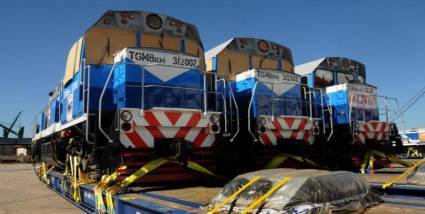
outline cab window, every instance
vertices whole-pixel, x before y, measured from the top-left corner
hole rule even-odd
[[[338,84],[342,84],[349,83],[353,82],[353,76],[352,74],[344,73],[338,73],[337,76],[338,80]]]
[[[357,77],[357,81],[360,83],[365,83],[363,76],[358,75]]]
[[[333,73],[330,71],[321,69],[317,69],[315,72],[315,77],[314,79],[315,87],[322,88],[332,85],[333,85]]]

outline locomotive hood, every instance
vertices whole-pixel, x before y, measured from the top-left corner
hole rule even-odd
[[[214,57],[218,55],[223,51],[228,50],[246,52],[251,55],[255,55],[262,56],[268,59],[285,59],[290,61],[293,65],[292,54],[290,49],[282,45],[266,40],[260,38],[238,37],[234,37],[224,42],[210,50],[205,53],[206,58],[210,58]]]
[[[299,65],[295,67],[295,73],[299,74],[300,75],[305,75],[309,74],[313,72],[317,69],[323,69],[348,73],[352,73],[357,72],[357,73],[365,78],[365,65],[355,60],[347,58],[341,57],[324,57],[304,64]]]
[[[292,54],[290,49],[274,42],[258,38],[238,37],[230,39],[208,51],[205,53],[206,61],[207,71],[216,72],[222,75],[228,76],[231,80],[235,80],[237,74],[252,69],[265,69],[282,71],[293,72],[293,63]]]
[[[167,35],[171,35],[179,37],[185,37],[189,38],[193,40],[200,41],[200,37],[197,28],[193,25],[188,23],[169,16],[164,15],[145,11],[114,11],[110,10],[103,14],[100,19],[97,20],[94,25],[90,27],[87,31],[91,30],[93,28],[117,28],[134,31],[135,32],[147,32],[153,34],[161,35],[162,34]]]

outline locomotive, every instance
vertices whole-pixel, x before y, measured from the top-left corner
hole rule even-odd
[[[339,165],[334,168],[347,168],[359,163],[361,156],[371,149],[390,151],[391,143],[399,139],[396,125],[387,120],[381,120],[377,100],[376,87],[366,84],[365,68],[363,64],[347,58],[329,57],[294,67],[291,50],[274,42],[257,38],[232,38],[205,53],[197,28],[193,25],[169,16],[143,11],[108,11],[73,44],[68,55],[64,78],[49,94],[49,102],[36,117],[33,128],[32,152],[35,162],[47,164],[66,171],[70,168],[76,168],[94,180],[99,180],[102,175],[118,172],[120,179],[124,179],[155,160],[161,159],[151,172],[141,178],[138,182],[169,182],[194,180],[203,174],[233,176],[246,171],[283,166],[296,167],[318,166],[310,158],[326,166]]]
[[[394,153],[393,144],[400,144],[399,136],[396,124],[388,120],[391,109],[391,103],[395,99],[377,95],[377,87],[367,83],[365,66],[361,63],[355,60],[342,57],[325,57],[295,67],[295,73],[303,76],[304,80],[310,88],[320,89],[315,95],[315,101],[314,108],[319,110],[312,111],[316,114],[320,114],[327,119],[323,121],[325,138],[317,138],[317,159],[325,165],[346,169],[353,169],[357,168],[368,151],[375,150],[389,154]],[[375,164],[383,166],[389,162],[382,156]],[[324,110],[323,106],[330,106],[329,110]]]
[[[305,101],[301,98],[306,96],[306,92],[302,86],[301,77],[294,73],[293,59],[290,49],[274,42],[257,38],[247,38],[237,37],[227,41],[206,52],[207,71],[225,76],[231,83],[231,89],[234,95],[239,112],[236,122],[240,123],[240,132],[235,143],[239,157],[239,166],[248,170],[260,169],[265,167],[272,168],[280,166],[283,161],[272,161],[282,153],[304,157],[308,156],[308,149],[314,141],[314,135],[320,135],[320,118],[314,118],[310,111],[312,102]],[[298,161],[289,160],[285,162],[285,166],[298,167],[305,167],[304,161]],[[271,165],[266,163],[275,162]]]
[[[204,50],[197,28],[193,25],[169,16],[142,11],[108,11],[73,45],[68,54],[64,78],[56,88],[49,93],[49,103],[37,117],[34,124],[33,149],[33,157],[36,162],[44,162],[55,167],[65,169],[75,160],[80,170],[94,179],[99,179],[101,175],[108,174],[119,168],[121,176],[129,175],[156,157],[161,157],[169,161],[153,173],[143,177],[141,182],[177,181],[197,177],[199,173],[185,167],[191,161],[201,165],[209,172],[217,169],[217,159],[222,159],[216,151],[222,143],[236,137],[229,130],[232,125],[224,112],[223,97],[231,97],[231,91],[219,89],[214,82],[220,82],[223,88],[228,84],[226,80],[214,74],[205,72]],[[230,105],[226,110],[238,112]],[[127,167],[121,170],[120,166]]]

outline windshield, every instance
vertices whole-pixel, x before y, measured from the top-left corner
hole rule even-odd
[[[357,78],[358,82],[361,83],[365,83],[363,76],[358,75]]]
[[[342,84],[349,83],[353,82],[353,75],[348,73],[337,73],[338,83],[338,84]]]
[[[322,88],[324,88],[328,86],[333,85],[333,73],[330,71],[321,69],[317,69],[315,72],[315,76],[314,80],[315,84],[315,87]]]
[[[263,83],[263,86],[258,85],[256,89],[254,103],[253,102],[254,111],[257,116],[259,115],[276,116],[289,115],[298,116],[302,115],[301,104],[301,93],[300,85],[285,83],[274,84],[270,83]],[[270,88],[273,88],[273,93],[271,93]],[[283,90],[286,92],[282,92],[282,88],[286,88]]]

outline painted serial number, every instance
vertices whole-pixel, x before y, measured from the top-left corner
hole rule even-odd
[[[191,59],[178,57],[174,56],[173,59],[173,65],[181,66],[192,67],[196,67],[197,61],[196,59]]]

